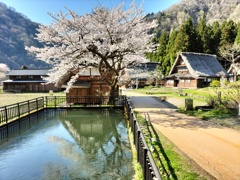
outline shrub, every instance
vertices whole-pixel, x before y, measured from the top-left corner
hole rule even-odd
[[[220,81],[218,80],[213,80],[210,84],[211,87],[220,87],[221,85]]]
[[[221,91],[217,91],[220,89],[217,89],[213,92],[216,94],[209,94],[209,95],[206,100],[206,101],[209,106],[213,106],[214,108],[222,111],[227,110],[229,110],[238,109],[238,108],[240,101],[240,81],[237,82],[228,84],[228,88],[221,89]],[[213,80],[213,86],[217,87],[217,83],[216,81],[214,82]],[[219,94],[220,92],[220,96]]]

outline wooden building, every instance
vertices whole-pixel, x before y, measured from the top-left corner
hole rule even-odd
[[[140,64],[126,70],[125,72],[126,72],[123,77],[124,80],[125,78],[125,81],[121,81],[126,87],[130,87],[134,88],[139,87],[137,88],[142,88],[146,86],[155,85],[156,81],[156,76],[155,78],[154,73],[158,65],[159,67],[160,63],[156,62],[147,62],[145,63],[140,63]]]
[[[73,84],[71,88],[68,93],[66,93],[68,103],[80,104],[87,103],[100,103],[99,101],[103,100],[102,99],[102,98],[96,98],[98,97],[110,96],[109,95],[110,88],[106,81],[103,80],[98,70],[98,68],[92,67],[88,68],[87,68],[81,73],[80,74],[78,78]],[[66,88],[67,86],[67,82],[69,82],[71,77],[71,76],[75,74],[73,72],[69,72],[69,74],[67,74],[57,83],[57,87]],[[96,102],[89,102],[91,101],[95,100],[94,101]],[[94,99],[91,97],[97,97]]]
[[[32,69],[24,68],[22,69],[15,69],[6,74],[6,75],[8,78],[8,80],[3,81],[3,91],[6,92],[48,92],[49,90],[58,91],[59,89],[54,86],[55,85],[51,83],[47,83],[47,81],[43,79],[45,78],[43,77],[47,77],[49,72],[49,69]]]
[[[177,57],[170,71],[168,76],[166,77],[166,81],[165,86],[168,87],[190,88],[198,88],[205,87],[209,86],[213,79],[214,80],[220,80],[221,78],[225,78],[229,76],[229,75],[226,70],[222,67],[215,55],[197,53],[187,52],[180,52],[182,53],[178,53]]]

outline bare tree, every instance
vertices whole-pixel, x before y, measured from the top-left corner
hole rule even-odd
[[[240,44],[235,43],[235,44],[230,45],[223,47],[225,48],[220,49],[220,53],[222,57],[225,61],[229,63],[229,66],[235,67],[236,65],[240,60]],[[236,80],[237,72],[235,71],[233,71],[234,75],[233,73],[234,79],[234,83]]]

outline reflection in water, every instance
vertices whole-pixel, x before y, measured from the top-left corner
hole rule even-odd
[[[35,127],[28,130],[19,136],[11,139],[7,142],[0,144],[0,178],[9,179],[85,179],[133,179],[132,157],[128,139],[126,124],[122,110],[112,110],[108,109],[102,110],[87,110],[80,109],[76,110],[59,110],[55,118],[39,124]]]

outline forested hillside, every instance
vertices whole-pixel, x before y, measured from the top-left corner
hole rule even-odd
[[[176,57],[178,51],[190,51],[204,53],[216,54],[222,62],[226,69],[229,65],[229,64],[221,51],[232,48],[233,44],[239,42],[240,36],[239,27],[240,29],[240,0],[182,0],[165,11],[154,14],[149,14],[145,17],[149,19],[157,19],[159,23],[158,27],[155,31],[157,35],[153,41],[160,44],[153,53],[146,54],[153,61],[161,62],[163,74],[167,75]],[[37,31],[38,24],[33,22],[29,19],[15,10],[0,2],[0,63],[6,63],[11,69],[21,67],[23,64],[33,68],[47,67],[48,65],[42,61],[36,60],[35,55],[25,50],[25,46],[33,46],[40,47],[43,45],[34,39],[34,37]]]
[[[194,52],[212,54],[217,55],[220,62],[227,71],[233,60],[240,56],[240,4],[240,0],[216,0],[212,1],[204,0],[183,0],[178,4],[174,5],[164,12],[160,12],[156,15],[151,14],[147,16],[150,19],[157,18],[160,26],[156,29],[157,35],[153,41],[159,45],[152,53],[148,53],[147,57],[152,61],[161,63],[162,73],[167,76],[171,67],[174,62],[178,52]]]
[[[172,6],[166,10],[158,13],[156,14],[148,14],[147,16],[150,18],[155,18],[158,20],[159,26],[157,30],[159,36],[162,30],[170,31],[176,29],[177,29],[184,23],[185,23],[188,18],[191,17],[194,24],[196,24],[201,17],[202,17],[203,13],[206,15],[206,21],[211,24],[216,21],[220,23],[225,20],[232,20],[235,22],[240,22],[240,0],[182,0],[176,4]]]
[[[9,8],[4,4],[0,2],[0,63],[4,63],[8,65],[10,69],[17,68],[21,67],[22,65],[26,65],[32,68],[43,67],[47,67],[47,64],[42,61],[36,60],[35,55],[31,54],[25,50],[25,46],[34,46],[41,47],[41,45],[38,41],[34,39],[34,37],[37,31],[38,24],[33,22],[22,14],[18,13],[13,9]]]

